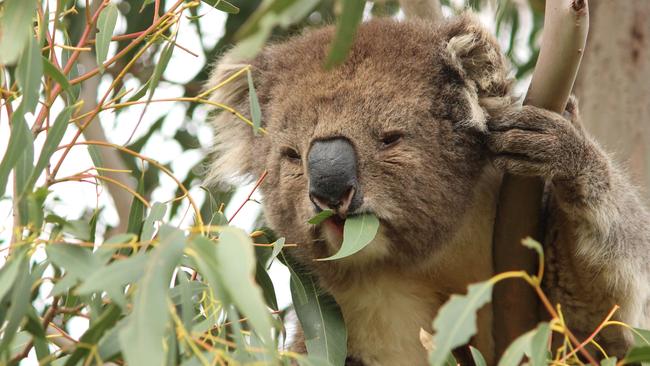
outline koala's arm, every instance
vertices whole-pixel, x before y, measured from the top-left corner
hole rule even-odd
[[[491,119],[489,126],[488,146],[494,155],[494,164],[512,174],[544,177],[551,184],[550,238],[546,237],[548,246],[554,246],[550,266],[550,291],[555,301],[562,303],[568,318],[571,311],[576,312],[574,324],[584,332],[591,332],[615,303],[622,307],[614,317],[635,326],[648,327],[650,314],[650,216],[640,200],[635,189],[594,140],[587,135],[580,124],[576,101],[571,99],[564,116],[541,109],[529,106],[507,110]],[[630,344],[629,334],[609,332],[614,352],[619,353]]]

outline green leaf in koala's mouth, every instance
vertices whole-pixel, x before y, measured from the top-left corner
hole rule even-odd
[[[338,252],[331,257],[316,259],[320,261],[341,259],[349,256],[361,250],[375,238],[379,227],[379,220],[374,214],[368,213],[348,217],[345,221],[343,233],[343,242]]]
[[[320,224],[328,218],[335,214],[332,210],[327,209],[320,212],[308,220],[307,223],[314,225],[318,225]]]

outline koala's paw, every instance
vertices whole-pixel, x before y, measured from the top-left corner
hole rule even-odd
[[[510,109],[492,118],[488,121],[489,132],[487,141],[489,150],[494,154],[494,165],[512,174],[528,176],[538,176],[546,178],[561,177],[571,177],[580,173],[588,162],[593,149],[590,142],[584,134],[577,118],[577,108],[575,103],[570,103],[567,111],[570,118],[566,118],[559,114],[531,106]]]

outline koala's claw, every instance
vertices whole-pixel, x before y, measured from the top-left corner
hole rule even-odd
[[[581,129],[575,127],[572,122],[558,114],[538,108],[529,106],[510,110],[489,120],[488,124],[489,134],[487,140],[488,149],[494,154],[494,164],[499,168],[516,175],[537,176],[548,178],[556,176],[570,176],[578,172],[588,149],[588,143]]]

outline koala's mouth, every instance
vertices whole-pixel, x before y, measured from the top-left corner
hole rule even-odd
[[[344,229],[345,219],[338,215],[333,215],[324,221],[323,223],[326,227],[328,229],[334,232],[338,236],[342,238]]]

